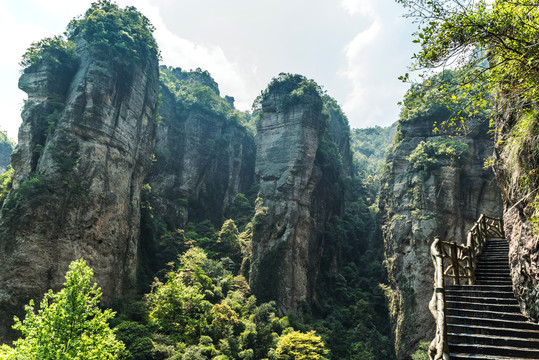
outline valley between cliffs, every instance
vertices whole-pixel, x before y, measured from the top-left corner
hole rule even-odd
[[[62,291],[66,272],[73,261],[83,258],[94,271],[94,280],[102,292],[100,307],[113,309],[117,314],[108,324],[125,346],[121,359],[283,359],[290,342],[307,343],[306,358],[329,359],[408,359],[422,355],[422,344],[434,337],[434,320],[427,307],[433,292],[433,268],[430,249],[434,236],[464,244],[467,232],[481,213],[505,219],[513,287],[523,312],[533,320],[538,321],[537,222],[537,124],[528,106],[505,94],[492,109],[483,108],[464,117],[465,93],[441,101],[443,86],[458,86],[463,72],[446,70],[412,87],[405,97],[400,116],[390,128],[351,129],[343,109],[318,83],[300,74],[278,73],[254,101],[251,111],[237,110],[233,96],[223,94],[210,72],[200,69],[190,70],[159,64],[159,52],[150,21],[133,7],[122,8],[108,1],[99,1],[68,25],[65,37],[58,36],[34,43],[25,56],[18,86],[27,94],[17,144],[0,135],[0,320],[0,341],[15,352],[22,333],[12,328],[14,315],[23,319],[28,302],[38,304],[48,290]],[[450,124],[456,113],[462,118],[461,125]]]

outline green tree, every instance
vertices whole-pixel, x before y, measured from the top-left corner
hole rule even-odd
[[[421,50],[414,55],[414,69],[435,69],[456,65],[467,70],[467,76],[461,83],[463,87],[473,88],[478,79],[485,79],[490,86],[482,93],[486,94],[495,89],[507,94],[515,95],[536,101],[539,94],[537,84],[539,80],[539,57],[537,57],[536,40],[539,34],[537,23],[539,8],[535,0],[497,0],[492,3],[485,0],[467,0],[463,1],[451,0],[395,0],[408,8],[408,15],[416,19],[420,25],[414,41],[420,44]]]
[[[16,317],[14,328],[22,332],[23,337],[14,342],[13,349],[4,344],[0,351],[0,359],[6,360],[47,359],[70,360],[103,360],[116,359],[124,347],[123,343],[116,339],[114,331],[109,327],[108,320],[114,317],[115,313],[108,309],[103,311],[98,306],[102,292],[93,281],[93,272],[82,259],[71,263],[65,278],[64,288],[55,294],[50,290],[45,295],[38,310],[34,313],[34,304],[32,299],[25,308],[26,312],[25,320],[21,321]]]
[[[323,360],[328,351],[325,347],[323,342],[319,336],[316,336],[314,330],[307,333],[303,333],[298,331],[294,331],[280,337],[275,353],[277,359],[290,360],[299,360],[303,359],[316,360]]]
[[[228,218],[223,224],[219,234],[218,242],[222,251],[222,255],[230,257],[236,264],[241,264],[242,255],[242,251],[241,244],[239,237],[239,232],[233,220]]]
[[[93,3],[83,16],[73,20],[68,24],[66,33],[69,40],[74,41],[80,36],[85,39],[91,52],[105,59],[111,60],[116,66],[129,66],[149,58],[155,58],[159,56],[158,46],[153,36],[154,28],[150,21],[133,6],[127,6],[124,10],[110,0],[100,0]]]
[[[171,271],[168,275],[168,279],[165,284],[157,281],[152,285],[152,292],[146,296],[149,312],[150,324],[156,327],[161,332],[170,335],[176,339],[184,341],[188,344],[192,344],[200,334],[201,328],[205,323],[203,316],[205,303],[204,296],[197,287],[183,285],[181,274]]]

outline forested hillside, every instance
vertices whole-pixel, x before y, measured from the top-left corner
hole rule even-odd
[[[539,222],[538,117],[537,22],[539,7],[532,1],[449,1],[397,0],[419,24],[413,68],[421,71],[420,82],[412,84],[402,101],[400,114],[392,126],[352,129],[340,103],[314,80],[298,74],[277,73],[254,100],[250,112],[236,109],[234,94],[225,94],[207,69],[184,69],[180,58],[163,65],[152,23],[134,7],[101,0],[67,24],[65,35],[34,41],[22,57],[18,87],[28,95],[21,112],[22,121],[17,145],[0,131],[0,319],[0,359],[120,359],[124,360],[281,359],[422,359],[437,329],[428,302],[432,300],[434,266],[430,247],[435,236],[455,243],[452,253],[467,241],[467,232],[482,213],[505,221],[512,285],[523,313],[537,322],[537,249]]]
[[[393,346],[383,286],[386,280],[380,231],[376,224],[380,165],[391,137],[388,129],[349,130],[348,120],[338,104],[312,80],[293,74],[281,74],[272,80],[253,105],[253,113],[236,111],[233,96],[221,96],[218,84],[206,70],[190,70],[156,65],[158,51],[149,21],[133,7],[122,9],[109,1],[100,1],[68,25],[67,38],[57,37],[34,43],[24,56],[20,87],[30,95],[23,112],[24,128],[12,158],[13,171],[2,174],[2,200],[0,265],[3,269],[1,308],[4,317],[21,316],[13,332],[4,324],[3,340],[21,339],[0,352],[9,359],[64,345],[34,341],[33,332],[67,331],[64,327],[42,328],[49,320],[58,325],[63,313],[52,309],[67,306],[63,297],[94,278],[101,290],[88,290],[80,300],[113,309],[117,314],[87,311],[72,323],[79,325],[95,316],[94,326],[111,326],[118,341],[94,351],[123,359],[218,359],[313,358],[342,359],[393,358]],[[24,302],[38,303],[48,288],[58,293],[47,296],[38,315],[22,312]],[[112,333],[102,332],[104,345]],[[65,288],[60,284],[69,268]],[[69,263],[83,257],[86,263]],[[109,319],[109,325],[97,319]]]

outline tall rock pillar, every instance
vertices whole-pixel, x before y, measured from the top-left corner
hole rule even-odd
[[[67,62],[43,61],[25,72],[19,80],[19,87],[29,95],[22,113],[23,121],[19,133],[19,142],[12,157],[13,187],[3,206],[0,221],[0,318],[4,320],[22,312],[22,304],[33,298],[40,298],[49,288],[60,289],[70,261],[82,258],[94,269],[96,281],[103,290],[103,303],[109,303],[122,292],[135,277],[139,231],[140,186],[151,163],[156,124],[155,118],[159,88],[157,56],[151,57],[128,68],[120,68],[109,59],[100,58],[90,53],[84,41],[80,38],[77,44],[77,59]],[[7,338],[9,324],[7,320],[0,328],[0,338]]]
[[[270,88],[262,99],[262,115],[257,127],[255,176],[259,180],[261,201],[258,205],[253,232],[250,282],[255,294],[262,301],[277,300],[280,312],[285,314],[296,309],[298,303],[309,299],[312,288],[309,272],[317,268],[311,263],[319,250],[319,228],[323,225],[317,224],[312,212],[313,192],[322,174],[314,162],[326,122],[326,118],[322,113],[322,99],[316,91],[306,93],[290,102],[292,92],[301,85],[297,86],[287,90]]]

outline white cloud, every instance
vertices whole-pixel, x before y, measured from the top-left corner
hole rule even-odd
[[[351,90],[344,101],[343,108],[349,119],[352,127],[362,127],[378,125],[389,125],[398,119],[399,109],[397,103],[402,97],[409,86],[398,81],[398,77],[406,72],[411,54],[410,37],[410,25],[403,18],[399,17],[400,8],[386,0],[343,0],[341,4],[351,15],[360,14],[368,18],[370,25],[364,30],[357,34],[353,40],[347,44],[343,51],[346,63],[338,73],[351,84]]]
[[[3,53],[0,57],[0,78],[3,80],[0,88],[0,107],[2,110],[2,116],[0,124],[0,130],[7,130],[9,138],[17,139],[18,129],[22,121],[20,115],[20,110],[25,93],[18,90],[19,62],[23,53],[32,42],[51,35],[46,29],[38,25],[19,23],[9,12],[4,6],[4,4],[0,3],[0,33],[5,34],[2,40]]]
[[[156,28],[154,35],[162,53],[163,63],[170,66],[179,67],[186,70],[198,68],[209,71],[219,85],[222,96],[227,95],[234,96],[236,100],[236,106],[241,109],[249,109],[253,100],[251,95],[247,90],[246,82],[242,74],[243,73],[238,64],[230,61],[221,47],[214,45],[198,44],[183,38],[173,33],[168,29],[161,16],[159,8],[153,5],[147,0],[126,1],[118,1],[122,5],[133,5],[148,18]]]
[[[341,6],[345,8],[350,15],[354,15],[358,14],[366,16],[376,16],[376,12],[374,4],[377,3],[372,0],[341,0]]]

